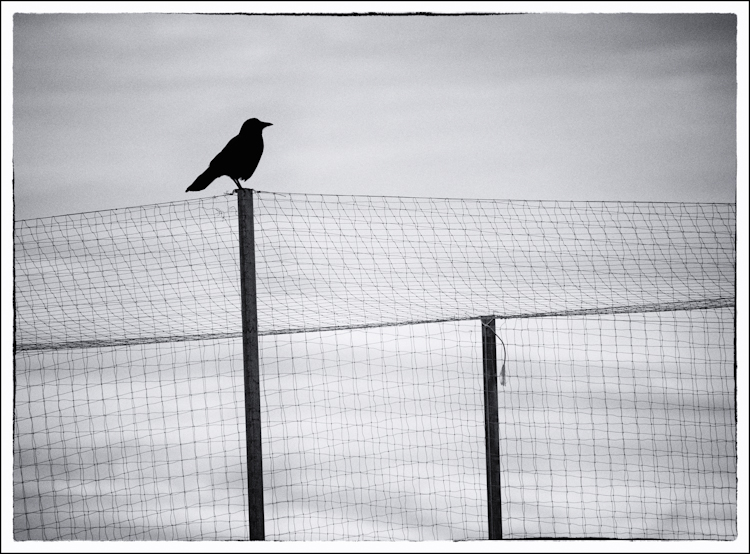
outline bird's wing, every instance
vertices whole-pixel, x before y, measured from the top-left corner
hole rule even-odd
[[[209,165],[221,170],[227,170],[235,165],[238,159],[242,159],[244,147],[244,141],[238,136],[234,136],[227,144],[214,158]]]
[[[261,135],[248,139],[249,138],[241,136],[234,137],[218,155],[211,162],[210,167],[221,174],[240,179],[245,180],[249,179],[253,174],[258,164],[263,152],[263,143]]]

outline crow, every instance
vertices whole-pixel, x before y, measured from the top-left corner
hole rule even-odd
[[[273,124],[260,121],[255,117],[246,121],[242,126],[239,134],[230,140],[224,148],[210,163],[208,169],[201,174],[185,191],[202,191],[217,178],[224,175],[228,176],[234,181],[238,188],[243,188],[240,184],[239,180],[245,181],[251,177],[256,169],[263,152],[264,145],[262,135],[262,129]]]

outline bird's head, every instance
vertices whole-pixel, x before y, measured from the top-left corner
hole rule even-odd
[[[256,133],[261,132],[263,128],[273,125],[270,123],[262,122],[256,118],[252,118],[247,120],[241,127],[240,134],[252,133]]]

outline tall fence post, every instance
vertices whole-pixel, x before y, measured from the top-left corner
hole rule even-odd
[[[489,540],[502,540],[502,522],[500,476],[499,427],[496,344],[495,323],[494,317],[481,317],[482,336],[484,389],[486,465]]]
[[[244,389],[245,408],[248,490],[249,540],[265,540],[264,521],[262,459],[261,434],[259,361],[255,263],[253,201],[254,189],[237,189],[238,203],[241,296],[243,343]]]

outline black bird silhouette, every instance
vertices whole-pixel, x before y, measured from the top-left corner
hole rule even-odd
[[[263,152],[264,145],[262,135],[262,129],[273,124],[260,121],[256,117],[246,121],[242,126],[239,134],[230,140],[224,148],[210,163],[208,169],[201,174],[185,191],[202,191],[217,178],[224,175],[228,176],[234,181],[238,188],[243,188],[238,180],[245,181],[251,177],[256,169]]]

